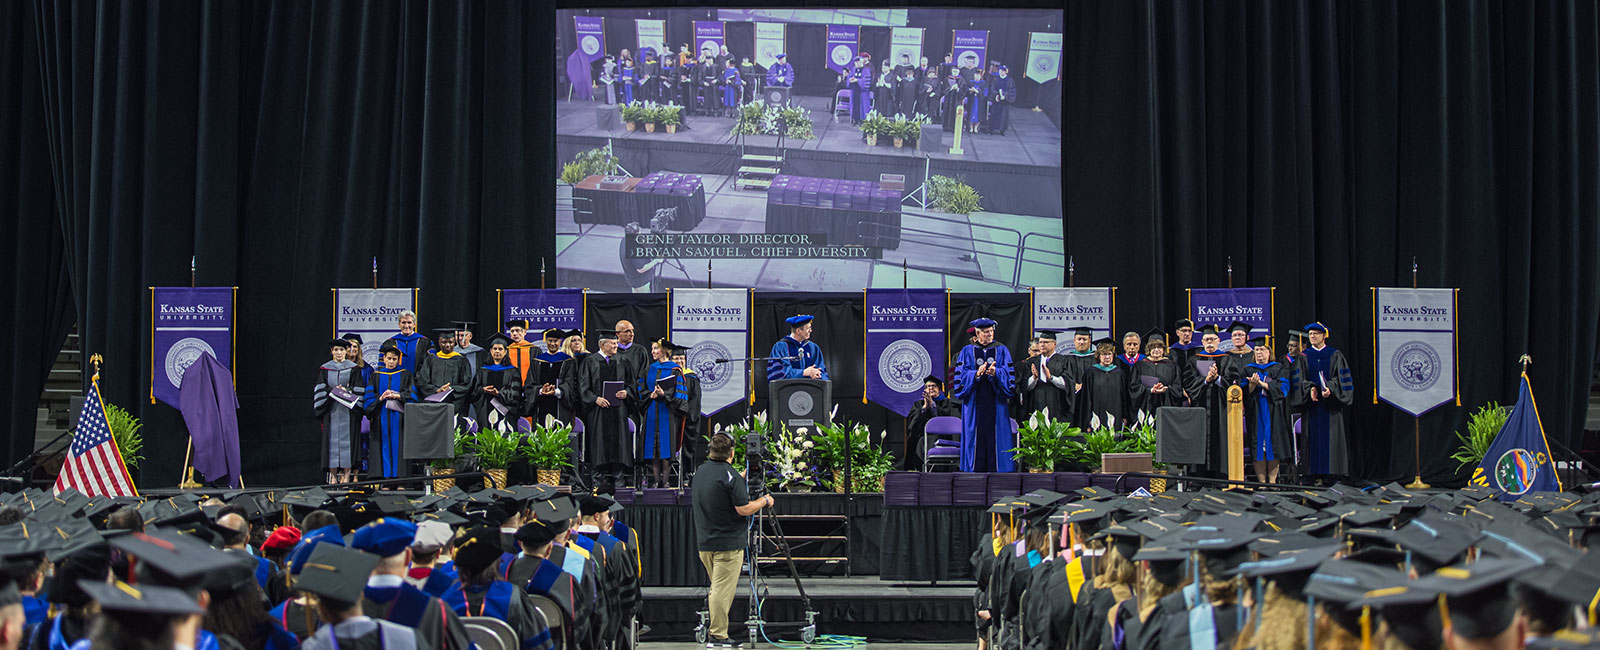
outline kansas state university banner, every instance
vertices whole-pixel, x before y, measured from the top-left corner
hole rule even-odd
[[[1064,331],[1079,327],[1091,327],[1094,331],[1094,338],[1110,337],[1114,326],[1115,300],[1115,287],[1096,287],[1092,288],[1033,288],[1032,295],[1033,330],[1050,329]],[[1066,349],[1059,349],[1062,354]]]
[[[574,329],[584,329],[585,305],[586,295],[583,289],[504,289],[498,291],[500,306],[500,322],[495,324],[496,331],[503,331],[504,322],[514,319],[528,320],[529,341],[539,341],[543,336],[538,333],[551,328]]]
[[[1190,317],[1197,329],[1206,324],[1214,324],[1224,331],[1234,321],[1244,322],[1256,330],[1267,333],[1269,337],[1275,335],[1274,300],[1274,288],[1268,287],[1253,288],[1211,289],[1189,289]]]
[[[922,392],[924,378],[931,375],[943,378],[945,374],[945,347],[946,291],[942,289],[868,289],[865,293],[865,398],[904,416]]]
[[[236,287],[151,287],[152,316],[151,403],[160,401],[178,409],[181,383],[184,372],[204,354],[209,354],[226,367],[233,370],[232,349],[233,345]]]
[[[361,288],[337,289],[333,290],[335,306],[334,336],[341,336],[347,333],[357,333],[363,338],[363,358],[369,364],[377,366],[382,365],[377,352],[384,341],[398,333],[398,318],[401,313],[408,310],[415,312],[418,289],[412,288],[366,289]]]
[[[738,359],[750,357],[750,320],[752,291],[747,289],[677,289],[669,292],[670,317],[669,326],[671,339],[676,344],[690,348],[685,361],[699,377],[702,391],[701,410],[703,415],[711,415],[742,400],[750,389],[745,364],[740,362],[717,363],[718,359]]]
[[[1375,368],[1376,399],[1381,399],[1414,416],[1419,416],[1436,407],[1458,399],[1456,349],[1456,300],[1459,289],[1439,288],[1374,288]]]

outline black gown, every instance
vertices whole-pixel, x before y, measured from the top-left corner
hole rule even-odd
[[[1129,426],[1135,394],[1132,381],[1124,368],[1114,362],[1111,366],[1091,365],[1084,373],[1081,379],[1082,386],[1074,410],[1078,428],[1086,431],[1093,430],[1096,417],[1101,428],[1123,429]],[[1108,413],[1114,422],[1107,422]]]
[[[412,647],[416,650],[441,650],[428,640],[423,632],[374,617],[366,621],[355,621],[339,625],[337,642],[329,637],[335,633],[334,626],[324,626],[300,646],[304,650],[380,650],[393,647]],[[414,638],[410,643],[390,641],[394,636],[408,634]]]
[[[895,91],[897,112],[908,117],[915,115],[918,111],[917,102],[917,89],[918,83],[914,80],[907,80],[902,77],[896,83]]]
[[[1046,381],[1043,371],[1035,375],[1033,369],[1041,364],[1040,357],[1029,357],[1017,373],[1018,391],[1023,397],[1024,418],[1036,412],[1047,410],[1052,420],[1071,422],[1070,396],[1074,385],[1069,382],[1068,358],[1061,355],[1054,355],[1042,362],[1052,378]]]
[[[424,399],[435,394],[441,387],[447,384],[451,385],[451,392],[444,402],[453,405],[457,416],[463,415],[471,399],[474,375],[471,365],[464,355],[452,352],[448,357],[440,356],[436,349],[428,353],[419,363],[416,381],[419,399]]]
[[[968,91],[965,80],[959,80],[948,83],[943,92],[941,103],[941,125],[945,132],[952,132],[955,128],[956,109],[964,103],[968,96]],[[969,124],[972,116],[968,115],[964,117]]]
[[[540,394],[540,390],[544,383],[550,383],[560,390],[559,381],[564,366],[571,360],[565,353],[547,354],[536,357],[528,374],[528,386],[524,400],[524,415],[530,418],[535,426],[542,425],[548,416],[563,421],[570,420],[570,413],[560,405],[561,399],[557,394],[545,395]]]
[[[515,431],[516,426],[515,419],[520,410],[522,386],[519,371],[516,367],[504,363],[485,365],[479,368],[473,387],[476,411],[482,420],[479,424],[480,428],[493,429],[505,432]],[[498,395],[491,395],[484,391],[484,387],[493,387],[498,391]],[[506,410],[502,413],[494,407],[495,400]]]
[[[1227,471],[1227,463],[1224,457],[1226,430],[1226,390],[1229,385],[1225,379],[1224,364],[1228,363],[1228,354],[1221,352],[1209,353],[1200,348],[1189,355],[1189,368],[1185,378],[1185,390],[1189,396],[1192,406],[1205,408],[1207,412],[1206,459],[1204,470],[1213,474]],[[1210,382],[1205,381],[1209,370],[1201,366],[1214,363],[1218,369],[1218,377]]]
[[[1157,408],[1165,406],[1182,406],[1184,387],[1181,380],[1181,367],[1177,361],[1166,357],[1159,361],[1153,361],[1147,357],[1134,366],[1134,377],[1137,396],[1135,407],[1136,412],[1141,411],[1153,419]],[[1168,389],[1162,393],[1153,393],[1144,383],[1143,377],[1154,377]]]
[[[602,395],[604,382],[619,382],[630,398],[635,397],[634,391],[637,375],[630,364],[620,355],[609,358],[596,352],[584,358],[577,369],[576,382],[585,411],[585,459],[595,469],[613,466],[630,467],[634,459],[633,438],[629,431],[627,399],[619,400],[613,394]],[[604,396],[611,405],[604,408],[597,406],[596,400]]]
[[[685,468],[698,466],[696,454],[696,445],[701,435],[701,403],[702,393],[700,377],[690,368],[684,371],[679,380],[683,383],[686,398],[678,402],[682,410],[678,414],[678,425],[680,429],[678,434],[680,461]]]
[[[923,440],[928,422],[934,417],[945,416],[961,417],[961,402],[942,394],[930,405],[926,399],[917,399],[907,417],[907,429],[905,457],[907,461],[908,470],[920,468],[923,460]]]

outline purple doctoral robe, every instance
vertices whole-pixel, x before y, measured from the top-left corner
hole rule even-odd
[[[194,444],[193,467],[209,482],[228,476],[232,488],[240,487],[240,459],[237,416],[238,402],[232,382],[231,372],[210,354],[202,354],[184,373],[180,390],[180,410]]]
[[[1003,345],[992,342],[989,346],[967,345],[961,352],[956,362],[954,396],[962,402],[963,435],[961,443],[960,472],[1010,472],[1015,470],[1011,449],[1015,447],[1014,433],[1007,406],[1015,391],[1014,364],[1008,349]],[[980,358],[990,355],[995,359],[995,375],[979,378],[976,373]]]

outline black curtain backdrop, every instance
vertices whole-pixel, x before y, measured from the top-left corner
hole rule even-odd
[[[550,4],[472,1],[336,2],[160,0],[142,3],[33,0],[0,8],[0,133],[16,145],[0,153],[0,210],[13,215],[11,308],[0,312],[11,353],[8,459],[14,461],[31,446],[34,399],[68,325],[76,316],[86,352],[106,355],[102,386],[109,401],[133,408],[146,422],[145,486],[177,482],[186,434],[174,409],[148,405],[148,286],[187,283],[186,260],[197,257],[201,285],[240,285],[238,375],[246,481],[258,485],[317,479],[306,382],[325,352],[333,286],[370,286],[370,258],[378,256],[382,286],[420,286],[423,328],[455,318],[494,322],[494,289],[538,286],[539,259],[553,259],[554,109],[563,30]],[[1326,321],[1356,369],[1358,403],[1353,419],[1358,474],[1378,481],[1410,476],[1412,421],[1372,402],[1371,285],[1409,285],[1413,256],[1423,286],[1461,286],[1463,402],[1421,418],[1423,476],[1434,483],[1460,479],[1448,455],[1471,407],[1515,398],[1517,355],[1533,353],[1531,374],[1551,440],[1572,441],[1581,430],[1600,314],[1600,214],[1600,19],[1593,1],[1406,3],[1377,0],[1171,3],[1082,0],[1066,4],[1062,106],[1066,230],[1080,285],[1119,285],[1119,330],[1165,325],[1183,313],[1185,287],[1226,286],[1230,258],[1235,286],[1277,285],[1280,324]],[[841,315],[859,331],[859,297],[793,297]],[[778,334],[771,310],[758,305],[758,332]],[[863,407],[840,394],[847,416]]]
[[[1460,287],[1462,407],[1442,407],[1420,418],[1422,476],[1431,482],[1459,480],[1451,455],[1471,409],[1491,400],[1515,402],[1519,354],[1533,353],[1530,373],[1549,439],[1570,443],[1582,429],[1600,315],[1597,192],[1600,187],[1600,78],[1596,3],[1587,1],[1394,2],[1377,0],[1159,3],[1088,0],[1066,3],[1064,158],[1069,247],[1077,262],[1079,285],[1119,284],[1119,320],[1135,328],[1170,323],[1185,312],[1184,288],[1227,286],[1226,265],[1232,259],[1234,286],[1276,286],[1280,330],[1317,319],[1329,325],[1355,370],[1357,405],[1351,426],[1355,473],[1376,480],[1409,478],[1413,467],[1413,419],[1386,405],[1373,405],[1372,286],[1411,286],[1413,257],[1421,286]]]

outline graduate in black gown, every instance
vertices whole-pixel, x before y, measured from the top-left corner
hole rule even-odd
[[[1075,407],[1076,426],[1086,431],[1102,428],[1117,429],[1129,426],[1135,394],[1133,380],[1126,369],[1115,361],[1115,348],[1110,338],[1103,338],[1095,342],[1096,348],[1096,363],[1085,370],[1081,379],[1081,386]]]
[[[317,595],[317,613],[324,624],[300,645],[303,650],[386,650],[392,648],[422,649],[434,647],[420,631],[376,617],[363,615],[361,600],[369,575],[379,559],[371,554],[333,544],[318,544],[296,582],[298,590]]]
[[[597,485],[600,492],[612,493],[622,484],[624,475],[634,462],[634,445],[628,422],[629,400],[635,397],[632,389],[638,378],[632,367],[617,351],[617,330],[599,330],[598,334],[600,350],[584,359],[578,369],[576,380],[585,410],[585,459],[596,474],[604,477]]]
[[[928,422],[935,417],[948,416],[961,417],[961,406],[959,400],[952,399],[945,394],[945,383],[939,378],[931,375],[923,379],[924,389],[921,397],[914,402],[907,417],[906,457],[906,469],[915,470],[921,467],[923,460],[923,440]]]
[[[442,401],[453,406],[457,417],[464,415],[472,395],[474,372],[467,358],[454,350],[456,340],[454,328],[436,329],[437,349],[431,351],[420,361],[417,376],[417,388],[423,399],[440,394],[446,394]]]
[[[558,531],[565,532],[568,522],[555,523],[535,520],[520,527],[514,536],[522,551],[509,560],[502,558],[501,571],[507,581],[522,586],[528,593],[549,598],[556,603],[562,617],[561,626],[567,630],[567,644],[563,647],[556,638],[555,650],[587,649],[594,647],[587,633],[590,628],[584,619],[593,602],[580,592],[578,581],[558,564],[549,559]]]
[[[536,356],[528,373],[528,386],[524,412],[535,425],[542,425],[550,416],[561,420],[570,419],[570,415],[561,408],[561,392],[558,384],[563,366],[570,361],[570,356],[560,350],[565,330],[551,327],[542,333],[546,352]]]
[[[644,58],[636,70],[639,82],[639,98],[647,102],[660,101],[660,63],[655,54],[653,48],[644,48],[643,53]]]
[[[1093,329],[1086,327],[1072,328],[1072,344],[1063,355],[1067,362],[1067,381],[1071,387],[1071,396],[1069,400],[1069,410],[1075,407],[1077,393],[1081,388],[1081,378],[1087,368],[1096,362],[1095,354],[1093,346]]]
[[[1174,337],[1170,340],[1167,355],[1175,361],[1183,373],[1183,385],[1187,384],[1187,374],[1189,366],[1190,356],[1195,350],[1203,349],[1203,345],[1196,335],[1193,322],[1188,319],[1180,319],[1175,322],[1173,331]]]
[[[1226,429],[1226,390],[1229,384],[1223,379],[1224,364],[1228,355],[1219,349],[1220,336],[1216,325],[1207,324],[1201,328],[1201,348],[1190,353],[1184,389],[1192,406],[1205,408],[1207,412],[1206,463],[1201,470],[1204,474],[1214,476],[1227,471],[1227,464],[1224,456]]]
[[[488,360],[479,370],[474,382],[475,409],[481,419],[480,427],[503,432],[514,432],[516,427],[515,418],[520,411],[522,387],[519,370],[507,362],[510,339],[499,333],[489,338]]]
[[[988,133],[993,134],[1004,135],[1009,125],[1009,108],[1015,102],[1016,86],[1015,81],[1008,76],[1008,69],[1005,65],[1001,64],[996,67],[996,75],[990,79],[990,83],[988,99],[988,119],[986,124]]]
[[[581,393],[578,388],[577,379],[578,369],[582,364],[582,360],[589,355],[583,336],[584,331],[576,329],[564,330],[564,338],[560,347],[561,351],[570,357],[569,362],[563,364],[557,381],[562,410],[569,415],[568,422],[574,419],[580,419],[584,410]]]
[[[1132,367],[1137,395],[1135,410],[1153,418],[1158,408],[1165,406],[1182,406],[1184,391],[1181,378],[1182,374],[1180,363],[1167,356],[1167,345],[1164,333],[1158,328],[1147,333],[1146,356]]]
[[[909,117],[918,113],[917,98],[918,82],[914,75],[915,69],[907,67],[899,71],[897,80],[895,84],[896,112]]]
[[[964,104],[968,95],[967,82],[958,70],[952,69],[947,76],[946,82],[943,86],[942,91],[940,112],[941,116],[941,125],[945,132],[952,132],[956,129],[955,122],[957,115],[957,109]],[[965,114],[963,119],[970,120],[971,114]]]
[[[1068,383],[1068,361],[1065,356],[1056,354],[1058,330],[1040,329],[1036,334],[1039,347],[1038,354],[1025,360],[1026,367],[1018,372],[1020,384],[1019,391],[1024,397],[1023,404],[1024,408],[1023,419],[1029,417],[1036,412],[1046,411],[1051,419],[1071,422],[1071,411],[1068,405],[1074,387]]]
[[[1288,413],[1288,399],[1292,386],[1288,368],[1272,359],[1272,354],[1265,335],[1260,335],[1249,340],[1253,347],[1254,362],[1246,366],[1245,385],[1245,430],[1258,481],[1277,483],[1281,460],[1292,459],[1292,444]]]
[[[930,68],[924,71],[918,84],[917,97],[917,108],[922,113],[932,122],[943,122],[940,107],[940,98],[943,88],[936,69]]]
[[[503,580],[498,571],[498,562],[503,552],[500,529],[492,526],[478,526],[462,530],[455,536],[453,560],[461,575],[461,592],[464,597],[455,607],[456,615],[495,618],[508,624],[521,642],[516,650],[551,650],[553,646],[551,631],[523,587]]]

